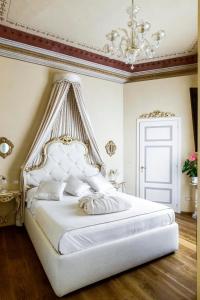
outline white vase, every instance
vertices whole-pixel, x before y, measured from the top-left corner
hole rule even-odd
[[[191,181],[192,179],[192,184],[197,185],[198,183],[198,177],[192,177]]]

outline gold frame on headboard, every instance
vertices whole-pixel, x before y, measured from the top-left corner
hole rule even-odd
[[[74,142],[77,142],[83,145],[85,149],[85,151],[84,155],[88,164],[98,169],[99,171],[101,168],[101,166],[97,164],[92,164],[90,161],[88,154],[88,148],[86,144],[81,141],[77,139],[72,138],[71,136],[66,135],[55,138],[54,138],[45,143],[45,144],[42,149],[41,154],[41,162],[37,165],[30,167],[26,167],[24,171],[27,172],[40,169],[44,166],[48,157],[47,154],[47,150],[49,145],[55,143],[61,143],[65,145],[69,145]]]

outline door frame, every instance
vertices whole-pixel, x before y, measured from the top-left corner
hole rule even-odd
[[[178,181],[177,192],[177,196],[176,203],[175,212],[180,213],[181,211],[181,205],[180,201],[181,191],[181,145],[181,118],[177,117],[165,117],[161,118],[145,118],[137,119],[137,141],[136,166],[136,196],[140,198],[140,150],[140,123],[145,122],[149,122],[172,121],[176,120],[177,121],[178,129],[178,136],[177,147],[178,153],[177,172],[178,178],[177,183]]]

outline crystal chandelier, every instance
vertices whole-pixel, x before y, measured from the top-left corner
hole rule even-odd
[[[155,54],[155,50],[160,47],[160,42],[165,36],[165,31],[161,30],[153,34],[151,41],[147,40],[147,35],[152,25],[148,22],[137,22],[137,15],[140,9],[139,7],[134,5],[134,0],[132,0],[132,6],[127,9],[127,12],[129,16],[128,29],[123,28],[115,29],[106,35],[108,42],[104,47],[104,51],[112,56],[118,57],[119,58],[123,58],[126,64],[130,64],[133,71],[134,67],[134,64],[138,58],[144,56],[149,58],[153,58]]]

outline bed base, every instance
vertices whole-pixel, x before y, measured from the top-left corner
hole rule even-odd
[[[26,208],[25,213],[25,226],[47,276],[56,295],[60,297],[73,291],[121,272],[137,266],[175,251],[178,249],[178,225],[175,223],[167,226],[154,229],[135,235],[131,237],[123,238],[114,242],[105,244],[86,250],[66,255],[62,255],[58,254],[35,221],[30,212]]]

